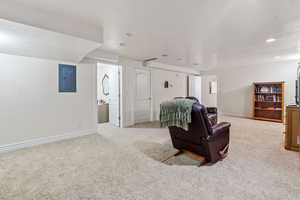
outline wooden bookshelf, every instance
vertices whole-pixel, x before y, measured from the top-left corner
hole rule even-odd
[[[256,82],[252,85],[254,85],[253,106],[253,119],[259,120],[263,120],[276,122],[283,123],[284,117],[284,82]]]

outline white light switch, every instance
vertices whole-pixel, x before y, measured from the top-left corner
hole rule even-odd
[[[297,144],[300,145],[300,136],[297,136]]]

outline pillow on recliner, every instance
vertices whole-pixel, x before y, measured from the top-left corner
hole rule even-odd
[[[211,126],[213,126],[217,124],[217,115],[216,114],[212,114],[208,113],[207,116],[209,120]]]

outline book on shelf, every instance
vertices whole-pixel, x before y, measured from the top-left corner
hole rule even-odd
[[[256,93],[281,93],[282,91],[281,87],[278,85],[274,86],[274,85],[270,86],[257,86],[256,89]]]
[[[276,95],[268,95],[270,96],[262,95],[256,95],[256,101],[259,102],[281,102],[281,97]]]

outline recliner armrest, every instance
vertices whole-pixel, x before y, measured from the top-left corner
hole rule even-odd
[[[217,114],[217,108],[215,107],[207,107],[207,112],[213,114]]]
[[[214,140],[219,137],[224,133],[228,133],[226,132],[230,133],[227,130],[230,128],[231,124],[227,122],[223,122],[219,123],[213,126],[212,129],[212,135],[208,137],[209,142],[210,141]]]

